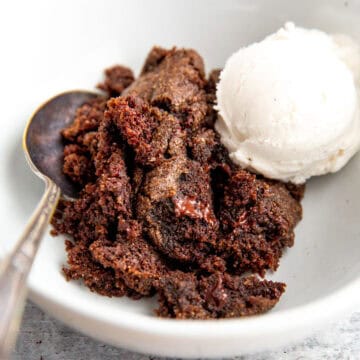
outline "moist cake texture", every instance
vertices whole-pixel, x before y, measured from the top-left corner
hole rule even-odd
[[[214,128],[217,113],[213,109],[219,70],[214,70],[206,79],[203,61],[196,51],[185,49],[166,49],[155,47],[149,53],[139,77],[135,78],[130,68],[118,65],[106,70],[104,82],[97,86],[106,93],[78,108],[73,124],[62,131],[65,146],[63,171],[81,190],[76,200],[62,199],[52,221],[54,234],[67,234],[66,248],[69,261],[63,270],[67,280],[80,280],[93,291],[105,296],[127,296],[136,299],[157,294],[159,305],[156,314],[163,317],[186,319],[228,318],[262,313],[272,308],[285,290],[285,284],[261,279],[267,270],[276,270],[284,248],[293,246],[294,240],[294,228],[302,216],[301,199],[305,188],[266,179],[242,169],[231,161]]]

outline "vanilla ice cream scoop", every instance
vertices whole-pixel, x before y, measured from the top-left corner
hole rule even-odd
[[[342,168],[360,147],[359,85],[360,75],[360,51],[358,45],[350,38],[344,35],[330,36],[318,30],[309,30],[296,27],[291,23],[287,23],[282,29],[267,37],[262,41],[240,49],[229,58],[221,74],[217,89],[217,107],[219,118],[216,123],[216,129],[220,133],[223,144],[228,148],[232,160],[243,167],[262,174],[267,177],[295,183],[302,183],[311,176],[334,172]]]

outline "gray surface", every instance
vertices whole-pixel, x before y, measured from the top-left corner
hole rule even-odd
[[[137,354],[103,344],[88,337],[74,331],[45,314],[33,304],[28,303],[25,311],[24,318],[14,355],[14,360],[119,360],[161,360],[157,357]],[[236,360],[279,360],[286,359],[303,360],[308,359],[323,360],[360,360],[360,312],[358,312],[313,337],[306,340],[302,343],[274,352],[263,353],[256,355],[237,357]]]

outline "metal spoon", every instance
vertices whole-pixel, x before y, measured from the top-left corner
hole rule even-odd
[[[44,103],[33,115],[29,120],[23,135],[23,147],[28,162],[31,168],[45,183],[45,192],[38,206],[32,216],[25,230],[11,254],[2,261],[0,269],[0,360],[9,359],[12,348],[14,344],[21,319],[27,292],[26,285],[26,280],[41,240],[57,204],[61,191],[65,196],[74,197],[78,191],[62,172],[63,146],[60,131],[72,122],[77,108],[84,103],[99,95],[84,91],[72,91],[58,95]]]

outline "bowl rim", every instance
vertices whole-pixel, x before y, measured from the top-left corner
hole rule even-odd
[[[46,309],[50,306],[56,306],[59,310],[64,311],[71,315],[78,315],[106,326],[114,326],[120,329],[132,331],[146,335],[158,336],[169,338],[180,336],[187,339],[199,339],[205,337],[209,339],[238,338],[242,335],[259,337],[270,332],[277,334],[310,326],[334,320],[343,314],[356,308],[360,296],[360,275],[355,279],[350,281],[345,285],[324,296],[303,305],[299,305],[292,308],[264,314],[240,318],[207,320],[184,320],[161,318],[127,311],[123,311],[121,316],[115,316],[110,312],[106,312],[106,307],[97,313],[90,311],[91,307],[80,307],[74,304],[73,299],[68,299],[61,301],[45,292],[40,291],[34,286],[29,286],[29,298],[39,306]],[[68,325],[77,327],[72,322],[65,321]],[[88,292],[93,295],[100,296],[96,294]],[[56,317],[56,313],[50,312]]]

